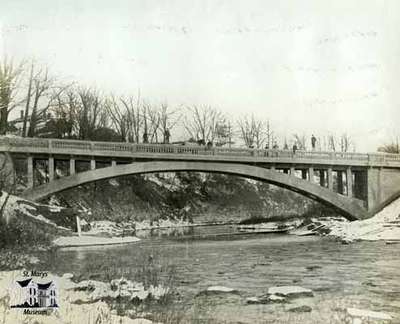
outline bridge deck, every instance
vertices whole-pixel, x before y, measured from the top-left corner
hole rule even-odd
[[[275,150],[217,147],[208,148],[204,146],[192,145],[141,144],[85,141],[33,138],[18,138],[0,137],[0,151],[5,151],[13,153],[76,156],[117,158],[136,158],[193,161],[201,161],[256,163],[273,163],[296,164],[362,166],[400,168],[400,155],[394,154],[372,153],[328,152],[314,151],[296,151],[296,155],[289,150]]]

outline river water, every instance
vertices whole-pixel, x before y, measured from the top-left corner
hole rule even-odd
[[[387,245],[383,242],[358,242],[347,246],[326,238],[316,237],[300,237],[282,234],[256,234],[234,235],[235,230],[228,226],[192,228],[170,233],[154,231],[152,235],[145,235],[140,242],[124,246],[79,248],[59,251],[48,270],[60,273],[67,272],[78,274],[84,271],[96,271],[89,266],[93,261],[100,262],[102,271],[107,271],[108,267],[123,270],[132,270],[140,268],[145,256],[153,256],[161,263],[174,265],[174,281],[180,296],[179,303],[187,321],[198,323],[337,323],[347,322],[345,308],[352,307],[384,312],[392,315],[396,321],[400,322],[400,258],[399,245]],[[294,300],[288,304],[248,305],[245,298],[265,294],[270,286],[296,285],[314,290],[314,297]],[[223,294],[212,296],[197,295],[207,287],[217,285],[238,289],[239,294]],[[288,309],[306,304],[312,308],[311,313],[293,313]],[[126,271],[125,276],[129,277],[131,271]]]

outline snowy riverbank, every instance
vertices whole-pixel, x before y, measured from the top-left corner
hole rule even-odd
[[[397,200],[388,205],[374,216],[365,220],[351,222],[334,218],[328,218],[312,219],[312,223],[306,226],[296,229],[292,234],[302,235],[319,234],[330,236],[341,240],[346,243],[360,240],[367,241],[376,241],[383,240],[391,243],[400,242],[400,199]]]
[[[115,237],[104,237],[84,235],[85,236],[65,236],[59,237],[53,241],[54,245],[61,247],[70,247],[91,246],[110,245],[114,245],[134,243],[141,240],[135,236]]]
[[[61,276],[46,274],[46,281],[51,280],[57,285],[58,308],[46,312],[46,317],[40,314],[36,315],[29,315],[29,322],[33,322],[42,324],[65,323],[76,323],[97,324],[101,323],[120,324],[149,324],[153,323],[151,320],[117,315],[117,311],[111,309],[109,305],[102,300],[109,298],[121,298],[136,299],[140,302],[144,301],[148,298],[152,298],[158,300],[168,293],[168,289],[164,287],[155,287],[151,286],[146,289],[142,284],[123,279],[114,280],[110,283],[106,283],[90,280],[75,283],[71,280],[73,276],[72,274],[65,274]],[[8,271],[0,272],[0,313],[4,323],[26,323],[27,317],[23,309],[9,308],[10,303],[13,304],[18,296],[15,291],[15,280],[21,280],[22,270],[16,271]]]

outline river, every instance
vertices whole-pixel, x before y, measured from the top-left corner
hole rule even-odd
[[[178,302],[186,320],[201,323],[329,323],[342,323],[346,307],[352,307],[387,312],[400,322],[400,260],[399,245],[387,245],[383,242],[362,242],[346,245],[321,237],[300,237],[282,234],[257,234],[235,235],[235,230],[228,226],[199,227],[167,233],[155,230],[152,235],[145,235],[140,242],[131,245],[108,247],[92,247],[61,250],[54,256],[48,270],[59,273],[68,272],[79,274],[86,272],[106,271],[117,268],[120,273],[128,277],[141,267],[145,256],[152,256],[162,264],[174,265],[174,282],[180,297]],[[246,298],[265,294],[270,286],[296,285],[314,290],[314,297],[295,300],[288,304],[246,305]],[[237,289],[239,293],[211,296],[197,295],[207,287],[219,285]],[[309,305],[313,310],[309,313],[292,313],[287,310],[297,305]],[[90,266],[94,263],[102,266]]]

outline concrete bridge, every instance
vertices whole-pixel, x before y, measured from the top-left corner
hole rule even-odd
[[[215,172],[237,175],[267,182],[299,193],[333,207],[350,220],[367,218],[400,195],[400,155],[375,153],[371,154],[334,152],[298,151],[294,154],[287,150],[238,149],[234,148],[153,144],[138,144],[49,139],[16,138],[0,137],[0,151],[12,163],[22,159],[26,176],[27,188],[21,195],[25,198],[38,201],[58,192],[98,180],[134,174],[158,172],[187,171]],[[39,163],[46,171],[46,183],[39,183],[34,171]],[[59,165],[68,166],[68,174],[62,175],[57,171]]]

